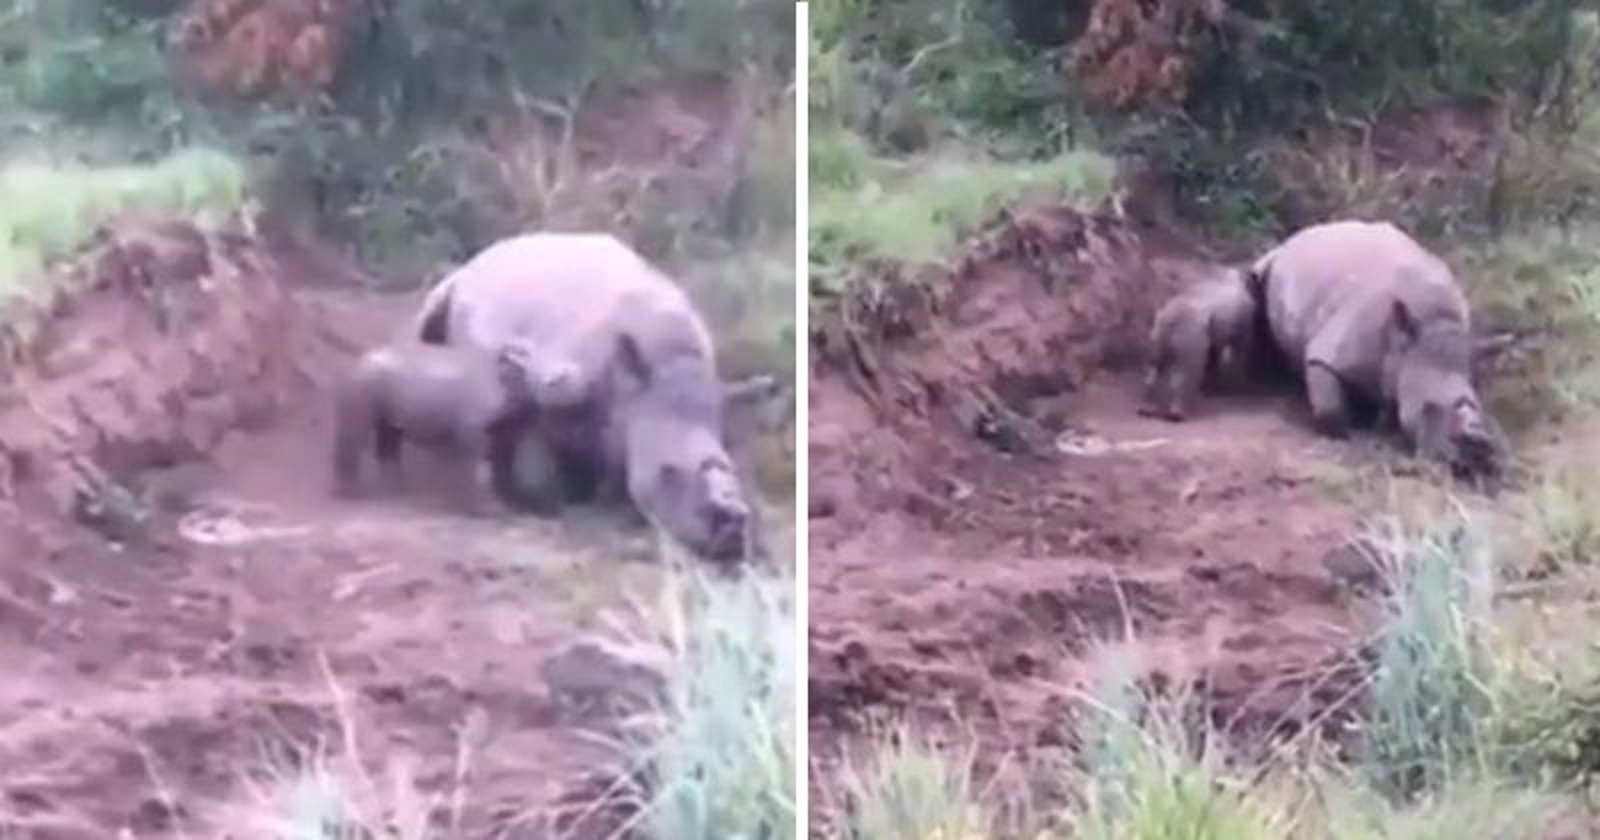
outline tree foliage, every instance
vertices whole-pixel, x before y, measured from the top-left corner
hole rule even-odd
[[[793,72],[792,3],[781,0],[593,0],[568,3],[533,0],[0,0],[0,144],[46,156],[72,156],[114,163],[197,142],[221,146],[251,160],[258,191],[281,218],[316,229],[355,251],[380,276],[426,276],[514,229],[556,223],[674,226],[686,202],[656,185],[588,178],[568,143],[582,105],[623,88],[664,77],[709,76],[770,94],[786,86]],[[666,242],[672,233],[623,230]]]

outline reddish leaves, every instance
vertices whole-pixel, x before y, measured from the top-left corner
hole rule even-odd
[[[1224,0],[1095,0],[1087,29],[1075,46],[1074,67],[1092,97],[1119,109],[1138,103],[1166,107],[1176,106],[1185,98],[1195,65],[1194,39],[1206,27],[1219,24],[1226,12]]]
[[[347,22],[367,5],[368,0],[194,0],[173,24],[173,40],[180,72],[192,83],[208,91],[248,98],[282,92],[299,99],[313,98],[330,86],[339,68],[344,41],[341,35]]]

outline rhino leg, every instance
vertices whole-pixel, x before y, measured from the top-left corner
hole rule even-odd
[[[336,404],[335,428],[333,451],[334,495],[349,498],[359,495],[361,466],[363,455],[377,430],[377,420],[368,400],[352,385],[346,385],[347,393],[342,393]]]
[[[460,462],[459,467],[460,491],[464,511],[470,516],[479,517],[488,515],[492,509],[494,482],[493,470],[489,461],[490,437],[487,429],[472,429],[464,432],[459,443]]]
[[[1190,413],[1215,354],[1209,342],[1205,324],[1191,317],[1175,329],[1170,337],[1170,346],[1164,348],[1157,375],[1160,382],[1157,388],[1155,409],[1159,417],[1176,422],[1184,420]]]
[[[1314,424],[1317,430],[1327,437],[1340,439],[1348,436],[1351,420],[1347,394],[1344,384],[1337,374],[1325,365],[1315,361],[1308,361],[1305,370],[1305,381]]]
[[[552,480],[554,457],[537,423],[524,416],[514,416],[495,422],[489,429],[486,450],[490,474],[490,484],[496,496],[509,505],[520,508],[541,516],[558,515],[564,501],[556,481]],[[522,457],[531,457],[537,460],[538,479],[528,486],[518,479],[518,463]]]
[[[375,422],[373,442],[376,460],[380,467],[385,489],[391,491],[397,488],[404,480],[401,460],[402,438],[401,431],[389,421],[381,418]]]

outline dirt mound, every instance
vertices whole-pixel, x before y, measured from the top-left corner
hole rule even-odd
[[[1028,417],[1049,415],[1041,406],[1079,389],[1100,373],[1127,374],[1147,361],[1146,335],[1155,310],[1185,278],[1207,269],[1192,259],[1152,255],[1139,235],[1115,220],[1057,207],[1017,217],[1005,216],[948,274],[933,278],[891,279],[882,294],[839,319],[824,322],[814,335],[812,407],[827,406],[810,417],[812,459],[829,465],[815,485],[826,496],[854,496],[852,489],[837,487],[840,476],[859,479],[871,496],[885,477],[851,444],[861,430],[887,422],[893,430],[873,452],[898,461],[889,471],[918,470],[922,457],[895,444],[920,435],[919,446],[938,446],[976,436],[1007,450],[1038,449],[1042,443]],[[855,503],[823,498],[824,508],[853,507]]]
[[[304,319],[286,290],[279,285],[272,257],[242,235],[204,233],[184,221],[154,220],[120,225],[103,233],[101,241],[64,271],[48,313],[34,322],[39,328],[11,347],[17,365],[7,372],[0,418],[0,497],[30,512],[83,513],[106,493],[108,480],[204,457],[233,429],[260,427],[306,392],[309,381],[295,360],[305,356]]]
[[[1347,704],[1358,680],[1353,661],[1364,603],[1334,578],[1327,564],[1351,533],[1357,513],[1327,489],[1355,449],[1320,440],[1305,427],[1294,392],[1212,398],[1198,417],[1180,426],[1138,416],[1135,405],[1150,318],[1174,287],[1218,267],[1142,237],[1115,220],[1059,209],[1003,220],[948,276],[924,284],[897,313],[863,309],[815,338],[811,407],[810,698],[813,747],[821,757],[837,753],[872,714],[902,714],[936,724],[954,714],[978,732],[988,754],[1061,747],[1098,643],[1131,636],[1155,685],[1197,687],[1219,725],[1234,734],[1286,734],[1326,722],[1329,711]]]

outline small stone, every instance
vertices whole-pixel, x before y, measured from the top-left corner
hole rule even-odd
[[[559,698],[568,697],[590,699],[617,697],[650,703],[663,702],[666,694],[666,656],[664,651],[640,645],[626,646],[600,639],[587,639],[573,644],[544,662],[540,670],[552,694]]]

